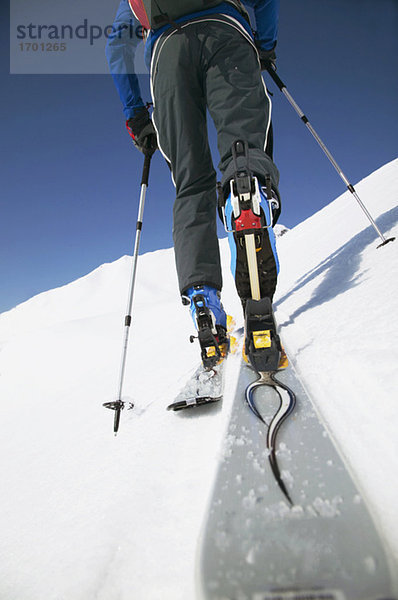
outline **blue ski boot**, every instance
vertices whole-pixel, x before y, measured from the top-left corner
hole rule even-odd
[[[220,292],[214,288],[204,285],[190,287],[183,296],[183,303],[190,306],[191,315],[198,333],[198,337],[201,348],[201,357],[205,369],[210,370],[223,359],[228,354],[227,316],[220,301]],[[191,335],[190,340],[192,343],[196,337]]]

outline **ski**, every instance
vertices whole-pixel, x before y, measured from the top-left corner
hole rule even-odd
[[[179,411],[188,408],[192,408],[205,405],[211,404],[219,401],[223,398],[221,396],[217,397],[205,396],[206,397],[199,396],[197,397],[191,398],[184,400],[175,402],[168,406],[168,410]]]
[[[220,462],[205,523],[202,531],[199,557],[200,598],[206,600],[397,600],[397,593],[386,549],[365,502],[336,445],[318,415],[295,370],[291,365],[286,370],[268,376],[267,385],[259,385],[258,375],[242,360],[240,372]],[[281,399],[282,390],[294,390],[295,407],[290,413],[282,407],[291,401]],[[278,439],[272,433],[278,413]],[[255,408],[247,406],[249,396]],[[280,419],[281,411],[290,417]]]
[[[222,400],[224,383],[224,374],[226,358],[221,363],[209,370],[205,369],[202,364],[197,368],[193,375],[189,378],[176,398],[167,408],[167,410],[178,411],[200,407],[207,405],[216,403]]]
[[[217,403],[221,401],[223,397],[224,385],[224,379],[228,355],[236,352],[243,329],[236,329],[236,325],[234,319],[228,315],[227,320],[227,338],[222,339],[225,346],[225,356],[215,364],[209,363],[207,354],[211,346],[205,346],[205,361],[203,351],[204,347],[201,343],[202,362],[188,379],[176,398],[166,409],[176,412],[177,411],[201,407]],[[197,339],[192,336],[191,341]]]

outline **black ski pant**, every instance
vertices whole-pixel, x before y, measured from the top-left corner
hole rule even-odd
[[[223,15],[213,15],[204,19],[198,19],[166,31],[156,42],[152,56],[151,79],[154,108],[153,119],[158,135],[158,141],[161,151],[171,166],[172,175],[176,188],[176,197],[173,213],[173,235],[177,273],[181,294],[194,285],[209,285],[221,291],[222,279],[216,221],[216,174],[212,161],[208,140],[206,113],[207,108],[215,124],[220,158],[219,168],[223,176],[222,182],[225,186],[234,174],[231,150],[233,142],[239,139],[248,141],[250,168],[264,185],[266,176],[270,175],[273,188],[276,192],[279,178],[278,170],[265,151],[270,127],[270,103],[261,74],[257,51],[243,27]],[[273,287],[277,284],[275,271]]]

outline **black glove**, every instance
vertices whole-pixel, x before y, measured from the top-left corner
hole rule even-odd
[[[148,109],[145,107],[133,117],[126,121],[126,127],[136,147],[147,156],[152,156],[158,147],[157,142],[157,137],[155,129],[149,115]]]
[[[267,70],[269,67],[276,71],[276,60],[275,47],[270,50],[265,50],[257,47],[262,71]]]

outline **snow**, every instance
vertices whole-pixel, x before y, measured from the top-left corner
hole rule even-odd
[[[101,405],[116,398],[124,317],[131,259],[125,256],[66,286],[39,295],[0,316],[1,480],[0,598],[7,600],[159,600],[194,599],[194,575],[197,544],[219,456],[228,452],[228,439],[222,444],[240,357],[228,360],[228,382],[224,402],[207,410],[178,414],[165,411],[197,364],[198,348],[187,340],[193,329],[187,309],[179,302],[172,249],[140,256],[125,386],[126,399],[135,402],[134,411],[123,411],[119,437],[112,436],[113,414]],[[376,250],[378,239],[348,191],[318,213],[278,238],[281,270],[275,304],[283,342],[362,490],[398,565],[398,522],[396,511],[398,461],[397,351],[398,313],[397,309],[398,241]],[[355,186],[385,235],[397,235],[398,160],[392,161]],[[240,325],[243,319],[230,274],[227,242],[221,241],[225,281],[223,303]],[[318,507],[328,513],[338,509],[339,498]],[[252,497],[241,499],[250,508]],[[372,557],[367,558],[367,569],[372,569]]]
[[[282,336],[288,352],[292,356],[309,392],[317,399],[317,407],[340,446],[369,502],[374,515],[398,558],[398,523],[395,506],[398,489],[398,438],[396,431],[398,412],[396,398],[398,379],[396,365],[398,354],[396,342],[398,330],[397,296],[398,288],[398,247],[396,241],[376,250],[379,240],[350,193],[346,192],[335,201],[298,226],[280,241],[281,264],[285,266],[280,276],[276,306]],[[368,206],[386,237],[397,235],[398,160],[394,160],[355,186],[362,200]]]

